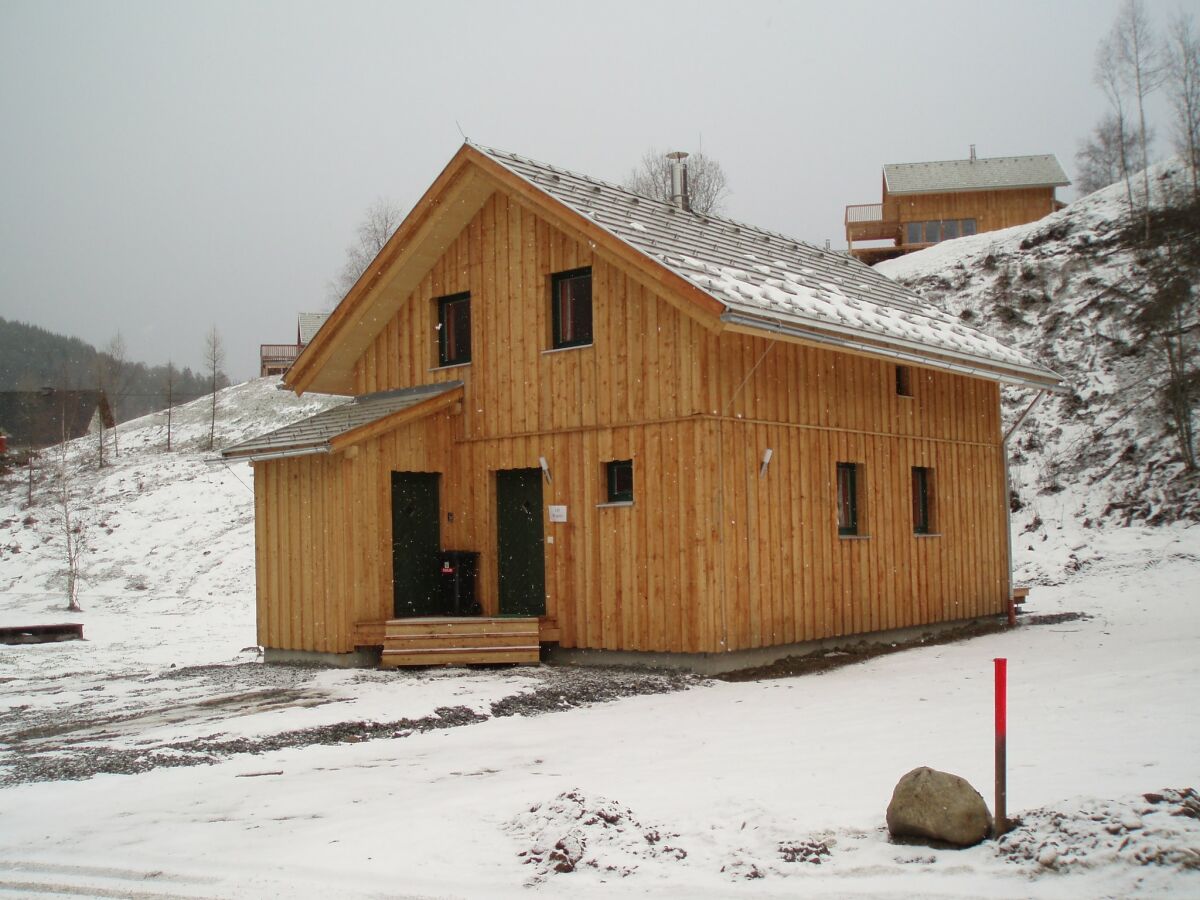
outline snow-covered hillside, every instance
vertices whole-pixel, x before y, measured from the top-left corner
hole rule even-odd
[[[83,556],[81,600],[86,612],[89,638],[112,629],[111,637],[126,644],[131,658],[178,663],[211,662],[218,645],[223,659],[254,641],[253,499],[250,467],[229,467],[208,451],[212,398],[200,398],[172,411],[172,451],[166,451],[167,414],[158,412],[120,425],[114,450],[113,433],[106,434],[105,467],[98,467],[98,438],[86,437],[44,453],[34,466],[33,505],[28,505],[29,470],[11,471],[0,485],[0,625],[60,621],[64,616],[65,570],[60,513],[55,497],[58,469],[65,464],[77,519],[83,524],[90,551]],[[263,378],[218,392],[215,443],[218,448],[250,435],[311,415],[345,399],[307,394],[303,399],[278,388],[278,378]],[[230,627],[231,631],[202,642],[175,639],[180,616],[206,611],[206,628]],[[136,632],[126,627],[122,615],[138,612]]]
[[[255,652],[251,469],[220,463],[207,451],[209,406],[204,399],[177,410],[176,450],[165,452],[165,415],[122,425],[119,454],[97,469],[94,437],[67,446],[73,489],[92,544],[79,614],[66,614],[49,453],[29,507],[25,471],[0,480],[0,624],[83,621],[87,640],[0,648],[0,893],[16,896],[222,897],[429,896],[506,897],[940,897],[1053,898],[1199,895],[1200,885],[1199,718],[1192,695],[1199,676],[1200,607],[1190,598],[1200,574],[1200,525],[1084,524],[1066,507],[1015,545],[1019,572],[1039,577],[1021,626],[959,643],[924,646],[803,677],[730,683],[655,674],[550,668],[369,672],[261,665]],[[963,775],[992,801],[992,658],[1010,664],[1009,813],[1021,820],[1006,839],[959,851],[892,844],[882,821],[893,785],[910,768],[927,764]],[[266,378],[219,394],[217,445],[303,417],[340,400],[294,397]],[[1030,499],[1047,514],[1064,492]]]
[[[911,287],[940,308],[1022,350],[1067,378],[1070,393],[1045,399],[1014,438],[1014,484],[1021,507],[1014,519],[1017,532],[1041,533],[1071,518],[1085,523],[1200,519],[1200,480],[1185,473],[1173,438],[1166,430],[1156,397],[1165,365],[1153,352],[1137,347],[1132,318],[1145,301],[1145,271],[1123,231],[1129,226],[1124,184],[1117,184],[1084,198],[1035,223],[950,241],[876,266],[879,271]],[[1152,169],[1154,206],[1161,207],[1169,197],[1183,197],[1187,171],[1176,161]],[[1005,391],[1006,417],[1012,422],[1033,396],[1031,392]]]

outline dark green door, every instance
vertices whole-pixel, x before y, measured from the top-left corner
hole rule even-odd
[[[439,473],[392,472],[392,509],[394,616],[401,617],[443,615],[439,575],[440,532],[439,527]]]
[[[499,601],[500,614],[507,616],[537,616],[545,614],[544,539],[542,504],[542,473],[540,469],[499,470],[496,474],[498,545]]]

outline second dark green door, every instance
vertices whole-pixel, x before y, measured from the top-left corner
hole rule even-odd
[[[498,544],[499,600],[500,614],[507,616],[539,616],[545,614],[544,539],[542,504],[542,473],[540,469],[499,470],[496,475]]]
[[[444,615],[439,576],[440,532],[439,501],[439,473],[392,472],[392,524],[393,548],[394,616],[399,617]]]

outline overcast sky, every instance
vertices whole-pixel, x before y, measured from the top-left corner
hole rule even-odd
[[[214,323],[227,343],[227,371],[237,381],[257,374],[258,343],[294,341],[296,312],[329,309],[328,290],[365,209],[381,195],[411,206],[461,144],[460,128],[473,140],[618,182],[648,147],[702,150],[722,162],[730,184],[726,215],[820,244],[844,247],[843,207],[878,200],[882,163],[964,158],[973,142],[982,156],[1054,153],[1073,177],[1076,145],[1105,111],[1103,98],[1090,79],[1095,48],[1115,17],[1118,0],[997,0],[993,2],[679,2],[537,3],[65,2],[0,0],[0,314],[104,345],[119,329],[134,360],[201,366],[204,332]],[[1177,5],[1149,3],[1158,24]]]

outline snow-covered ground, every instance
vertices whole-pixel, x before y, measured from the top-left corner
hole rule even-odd
[[[1182,523],[1154,528],[1082,527],[1072,516],[1074,487],[1038,500],[1044,522],[1015,541],[1020,573],[1034,584],[1030,614],[1083,613],[1088,617],[1021,627],[964,642],[916,648],[814,675],[744,683],[696,680],[671,690],[578,706],[553,692],[597,675],[533,669],[372,673],[263,667],[254,652],[251,470],[206,462],[207,412],[202,400],[180,411],[182,451],[163,453],[163,423],[153,416],[121,427],[121,454],[108,469],[78,471],[76,485],[93,544],[80,615],[64,613],[49,482],[27,510],[22,472],[0,486],[0,625],[82,620],[88,641],[0,649],[0,894],[144,897],[457,897],[650,895],[680,897],[1048,897],[1200,896],[1200,822],[1196,798],[1162,790],[1200,787],[1200,655],[1200,528]],[[955,851],[888,843],[883,814],[895,783],[906,771],[923,764],[962,774],[992,802],[992,658],[1010,660],[1009,813],[1026,821],[1002,843]],[[290,398],[265,380],[223,391],[218,443],[314,412],[329,400]],[[512,704],[549,688],[552,712],[511,716]],[[86,440],[71,451],[81,463],[95,450]]]

